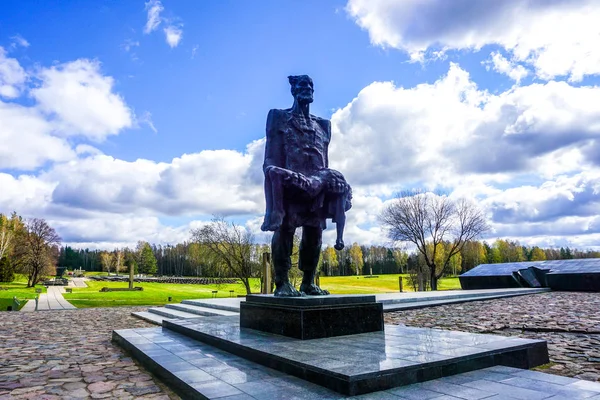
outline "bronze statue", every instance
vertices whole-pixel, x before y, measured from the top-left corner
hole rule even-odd
[[[288,76],[294,101],[292,108],[283,110],[271,109],[267,119],[265,160],[263,166],[265,179],[266,215],[261,230],[274,232],[272,240],[272,252],[275,271],[275,296],[325,295],[330,294],[316,285],[314,279],[322,244],[322,230],[326,228],[326,219],[331,218],[336,223],[337,233],[335,248],[339,250],[344,248],[343,235],[345,220],[345,212],[351,208],[351,189],[341,173],[328,168],[328,147],[331,136],[331,121],[310,115],[309,107],[313,100],[313,81],[308,75]],[[290,268],[294,234],[297,227],[302,227],[303,231],[299,255],[299,268],[303,273],[302,283],[298,292],[287,279]]]

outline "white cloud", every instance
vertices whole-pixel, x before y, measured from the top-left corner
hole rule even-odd
[[[45,214],[47,208],[51,201],[51,195],[56,183],[45,181],[33,175],[22,175],[15,177],[9,174],[0,172],[0,204],[0,212],[5,213],[16,211],[21,215],[36,216],[40,216]]]
[[[538,77],[548,80],[560,76],[568,76],[571,81],[580,81],[585,75],[600,74],[600,48],[597,44],[600,33],[600,3],[594,0],[515,0],[493,1],[466,0],[460,1],[432,0],[428,1],[414,0],[349,0],[345,9],[360,27],[368,31],[372,44],[400,49],[409,53],[413,60],[422,60],[426,52],[444,49],[465,49],[477,51],[486,45],[495,44],[504,48],[515,61],[527,63],[535,69]]]
[[[395,86],[392,82],[376,82],[364,88],[352,102],[332,115],[333,136],[330,156],[332,167],[344,172],[351,183],[362,185],[385,184],[407,185],[420,184],[429,187],[450,185],[456,178],[471,174],[488,175],[530,173],[553,176],[583,167],[573,164],[573,157],[587,164],[595,163],[594,159],[586,160],[583,150],[593,141],[600,137],[600,110],[594,105],[600,103],[600,87],[574,87],[564,82],[551,82],[514,88],[496,95],[479,90],[465,71],[455,64],[451,64],[448,74],[432,84],[422,84],[410,89]],[[551,161],[551,169],[546,168]]]
[[[25,105],[21,103],[0,101],[0,144],[0,169],[33,170],[49,163],[65,162],[87,154],[97,154],[98,150],[82,142],[81,138],[100,141],[109,135],[114,135],[129,127],[134,127],[139,122],[148,124],[152,130],[153,125],[150,114],[145,113],[137,120],[123,99],[113,91],[114,81],[112,77],[102,75],[98,62],[82,59],[48,68],[39,67],[30,79],[17,60],[12,58],[6,58],[4,50],[0,47],[0,94],[11,99],[28,90],[34,102]],[[78,136],[78,143],[75,149],[70,141],[72,136]]]
[[[70,146],[64,139],[52,136],[52,126],[39,111],[34,108],[8,103],[0,102],[0,144],[0,169],[12,169],[31,170],[49,161],[54,162],[66,161],[72,159],[75,155]]]
[[[151,0],[146,3],[145,2],[147,14],[147,22],[144,29],[144,33],[148,34],[157,29],[162,22],[165,22],[166,26],[163,30],[166,42],[171,48],[177,47],[182,40],[183,34],[182,24],[177,22],[178,18],[163,18],[160,14],[165,10],[160,0]]]
[[[164,29],[165,36],[167,44],[172,48],[177,47],[181,40],[183,35],[183,30],[178,26],[170,25]]]
[[[122,45],[121,46],[126,52],[130,52],[133,48],[141,46],[139,41],[135,41],[131,39],[126,39]]]
[[[48,68],[44,68],[38,73],[38,77],[42,82],[40,86],[31,90],[31,95],[38,103],[38,107],[44,112],[49,115],[61,135],[68,136],[82,136],[97,141],[104,140],[107,136],[118,134],[122,129],[132,127],[133,121],[133,114],[121,96],[113,92],[114,81],[112,77],[102,75],[99,62],[83,59]]]
[[[10,46],[14,48],[19,46],[26,48],[30,46],[30,43],[24,38],[20,35],[18,34],[16,35],[11,37],[12,42]]]
[[[503,55],[498,52],[491,52],[491,60],[484,62],[488,71],[491,67],[494,71],[507,76],[518,84],[521,80],[527,76],[529,72],[526,68],[507,59]]]
[[[160,13],[165,10],[160,0],[151,0],[145,3],[145,9],[147,12],[147,21],[144,29],[144,33],[148,34],[157,29],[161,22]]]
[[[140,115],[136,117],[136,123],[139,124],[144,124],[148,126],[154,133],[157,133],[158,131],[155,126],[152,119],[152,115],[149,111],[145,111]]]
[[[221,214],[232,215],[255,214],[261,212],[263,208],[262,181],[260,185],[251,183],[246,174],[254,156],[230,150],[218,150],[189,154],[173,159],[171,163],[159,163],[141,159],[131,162],[115,159],[109,156],[98,155],[57,165],[39,178],[56,185],[52,195],[52,201],[54,205],[72,210],[119,213],[151,212],[163,215],[172,215]]]
[[[7,57],[5,49],[0,46],[0,97],[3,97],[11,99],[19,96],[22,88],[26,80],[27,76],[24,70],[16,59]]]

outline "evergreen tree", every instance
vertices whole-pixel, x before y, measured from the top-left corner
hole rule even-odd
[[[0,260],[0,282],[12,282],[15,278],[14,273],[14,269],[10,260],[8,257],[2,257]]]
[[[145,243],[141,251],[139,264],[138,268],[140,273],[147,274],[155,274],[157,271],[157,261],[155,257],[152,249],[148,243]]]

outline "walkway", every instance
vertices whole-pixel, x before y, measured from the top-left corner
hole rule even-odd
[[[80,288],[88,287],[88,285],[84,282],[88,279],[86,278],[71,278],[71,279],[69,282],[69,286],[76,287],[82,287]]]
[[[38,310],[68,310],[77,309],[73,305],[66,301],[62,295],[65,291],[63,286],[49,286],[47,289],[47,293],[43,293],[39,295]],[[30,312],[35,311],[35,300],[29,300],[25,306],[19,311],[26,312]]]

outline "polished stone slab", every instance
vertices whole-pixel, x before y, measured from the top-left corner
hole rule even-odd
[[[385,332],[376,332],[309,340],[301,340],[240,327],[236,317],[212,317],[201,319],[163,321],[164,327],[248,360],[323,386],[346,395],[357,395],[425,381],[468,371],[499,365],[521,368],[530,368],[549,362],[546,341],[450,331],[390,325],[385,325]]]
[[[357,304],[368,303],[376,303],[376,295],[339,295],[317,296],[287,297],[276,297],[272,295],[247,295],[245,299],[247,303],[276,305],[279,306],[306,307],[313,306],[331,306]]]
[[[503,366],[497,366],[436,379],[421,383],[349,397],[320,386],[252,362],[163,328],[145,328],[114,331],[113,339],[162,379],[172,389],[186,399],[252,400],[256,399],[335,400],[339,399],[366,400],[438,399],[443,400],[488,399],[492,400],[509,399],[577,399],[600,400],[600,383]]]
[[[365,296],[361,295],[355,296],[315,296],[293,297],[279,297],[255,295],[249,295],[240,305],[240,327],[248,328],[304,340],[383,331],[383,305],[377,302],[374,295]]]

